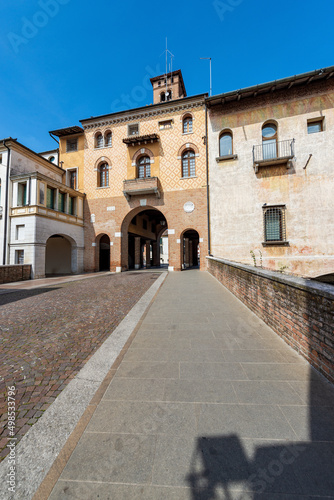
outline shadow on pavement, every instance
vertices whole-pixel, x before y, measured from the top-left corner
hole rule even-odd
[[[30,290],[16,290],[10,289],[9,293],[4,293],[0,294],[0,306],[26,299],[27,298],[43,294],[48,292],[57,290],[59,288],[55,286],[51,288],[46,287]]]

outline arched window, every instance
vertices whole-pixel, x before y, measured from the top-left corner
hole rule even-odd
[[[138,159],[137,164],[137,177],[140,178],[145,178],[150,177],[150,165],[151,165],[149,156],[143,156]]]
[[[166,99],[167,101],[172,100],[172,91],[173,90],[169,89],[168,90],[166,93]]]
[[[188,115],[183,118],[183,133],[192,133],[193,131],[193,119],[191,115]]]
[[[100,132],[96,134],[95,139],[95,148],[102,148],[104,146],[102,132],[101,134]]]
[[[108,130],[105,134],[104,143],[105,141],[105,147],[111,147],[112,145],[112,133],[109,131]]]
[[[277,140],[277,127],[275,123],[266,123],[262,128],[262,140],[263,160],[265,160],[277,158],[278,154],[277,147],[278,147]]]
[[[185,178],[190,177],[194,177],[195,175],[195,152],[192,150],[188,150],[183,153],[182,158],[182,177]]]
[[[232,133],[230,132],[224,132],[220,134],[219,143],[219,156],[221,157],[228,156],[233,154],[233,146]]]
[[[165,92],[162,92],[160,95],[160,100],[161,102],[165,102],[166,100],[166,96]]]
[[[107,163],[103,163],[99,166],[98,173],[98,183],[99,187],[108,187],[109,185],[109,167]]]
[[[50,156],[48,160],[53,163],[55,163],[55,157],[54,156]]]

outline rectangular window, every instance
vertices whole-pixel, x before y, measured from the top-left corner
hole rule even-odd
[[[264,244],[275,244],[286,243],[286,230],[285,215],[286,205],[279,205],[275,206],[263,206],[264,230]]]
[[[323,117],[320,118],[307,120],[307,126],[308,134],[311,134],[321,132],[323,131]]]
[[[76,169],[74,170],[70,170],[68,171],[69,179],[69,186],[73,189],[77,189],[77,171]]]
[[[139,125],[138,123],[136,124],[128,125],[128,136],[139,135]]]
[[[163,121],[159,122],[159,129],[162,130],[167,129],[171,129],[172,127],[172,120],[165,120],[167,121]]]
[[[25,206],[27,203],[27,184],[26,182],[24,183],[18,183],[18,190],[17,205],[20,206]]]
[[[47,187],[47,208],[52,209],[54,209],[55,205],[55,196],[56,190],[53,188]]]
[[[24,263],[24,250],[15,250],[15,264],[23,265]]]
[[[39,186],[39,203],[43,205],[44,205],[45,199],[45,185],[42,183],[40,183]]]
[[[24,240],[25,232],[25,225],[17,225],[16,228],[16,240]]]
[[[65,193],[59,192],[58,197],[58,210],[62,212],[65,212],[65,197],[66,197]]]
[[[70,196],[69,199],[69,214],[71,215],[75,215],[75,198]]]
[[[74,139],[67,139],[66,142],[66,152],[73,152],[78,151],[78,139],[76,138]]]

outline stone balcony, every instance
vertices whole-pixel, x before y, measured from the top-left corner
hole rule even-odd
[[[123,180],[123,192],[127,200],[134,196],[149,195],[153,195],[160,199],[161,193],[161,188],[160,183],[158,177],[148,177],[144,178],[139,178],[128,180]]]

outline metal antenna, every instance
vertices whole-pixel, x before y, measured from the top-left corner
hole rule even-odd
[[[212,58],[210,57],[203,57],[199,59],[204,60],[210,60],[210,96],[212,96]]]

